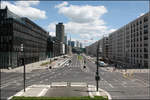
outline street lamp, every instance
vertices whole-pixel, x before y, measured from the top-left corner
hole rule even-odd
[[[97,67],[95,79],[96,81],[96,89],[98,92],[98,88],[99,86],[98,87],[99,83],[98,85],[100,79],[99,72],[99,66],[98,62],[99,58],[99,42],[98,40],[97,53]]]
[[[25,71],[25,67],[24,54],[24,48],[22,43],[21,45],[21,52],[23,53],[22,58],[22,64],[24,67],[24,71],[23,75],[24,81],[24,93],[25,91],[25,78],[26,76]]]

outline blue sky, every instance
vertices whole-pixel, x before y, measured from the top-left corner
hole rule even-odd
[[[139,16],[149,11],[149,2],[147,1],[64,1],[34,1],[30,2],[24,1],[13,1],[9,2],[5,2],[1,4],[3,8],[6,4],[11,11],[21,16],[25,16],[30,18],[31,19],[40,26],[44,28],[45,30],[49,31],[51,35],[55,35],[55,24],[59,22],[63,22],[65,26],[65,32],[69,38],[71,34],[72,40],[78,40],[85,44],[86,45],[88,45],[103,37],[104,34],[108,34],[112,32],[126,24],[135,19]]]

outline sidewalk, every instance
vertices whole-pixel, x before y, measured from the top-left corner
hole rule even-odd
[[[41,69],[47,69],[49,66],[48,65],[44,66],[40,66],[41,64],[45,62],[49,62],[50,60],[50,58],[45,59],[47,60],[44,60],[37,62],[24,65],[26,66],[26,73],[29,73],[34,70]],[[17,67],[13,69],[8,69],[10,70],[6,69],[1,69],[2,72],[6,72],[7,73],[12,72],[23,73],[23,66],[18,66],[20,67]],[[57,62],[63,63],[64,62],[64,58],[60,58],[63,56],[60,56],[56,58],[59,60],[53,60],[55,58],[51,58],[53,61],[50,65],[51,66],[54,68],[58,68],[60,66],[56,65],[59,63]],[[68,58],[65,58],[65,62],[66,60]]]
[[[82,82],[70,82],[72,83],[64,82],[54,82],[52,83],[50,84],[52,85],[33,85],[26,88],[26,92],[23,91],[23,90],[14,95],[15,96],[19,96],[32,97],[39,97],[43,96],[48,97],[74,97],[89,96],[93,98],[95,96],[103,96],[107,97],[107,95],[110,100],[111,98],[111,97],[108,92],[105,91],[101,89],[100,88],[98,92],[96,92],[96,87],[93,85],[87,85],[86,83]],[[13,96],[12,96],[7,99],[10,100]]]
[[[116,69],[113,67],[102,67],[100,68],[106,71],[112,72],[116,72],[125,73],[123,72],[130,73],[149,73],[150,71],[150,69],[117,69],[116,67]]]

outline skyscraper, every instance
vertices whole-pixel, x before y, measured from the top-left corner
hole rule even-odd
[[[80,43],[80,48],[82,48],[82,43]]]
[[[67,36],[64,36],[64,42],[67,46]]]
[[[56,38],[59,40],[64,43],[65,42],[64,39],[64,35],[65,35],[64,31],[64,27],[63,23],[60,23],[56,24]]]
[[[78,41],[76,41],[76,47],[80,47],[80,42]]]

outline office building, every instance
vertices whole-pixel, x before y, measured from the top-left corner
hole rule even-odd
[[[29,19],[24,17],[20,17],[9,11],[7,7],[4,9],[0,9],[0,67],[3,68],[13,67],[20,66],[21,64],[21,59],[24,58],[25,58],[25,63],[31,63],[36,61],[43,60],[47,57],[46,53],[47,45],[48,32],[47,32],[40,27]],[[23,44],[23,52],[21,52],[21,44]]]
[[[114,32],[109,35],[109,50],[108,55],[109,59],[118,64],[128,66],[126,67],[135,68],[146,68],[150,67],[150,18],[150,14],[149,12],[145,14],[136,19],[124,26]]]
[[[102,39],[99,40],[90,45],[85,47],[86,51],[86,54],[96,57],[97,55],[97,51],[98,43],[99,41],[99,50],[100,54],[99,55],[101,58],[103,53],[102,52],[102,46],[103,44]]]
[[[80,47],[80,42],[78,41],[76,41],[76,47]]]
[[[82,43],[80,43],[80,48],[82,48]]]
[[[67,43],[66,39],[67,41],[67,37],[65,36],[64,27],[63,23],[58,23],[56,26],[56,37],[59,42],[60,40],[60,53],[61,55],[65,54],[65,44]]]
[[[109,48],[108,37],[103,37],[101,41],[102,41],[102,46],[101,44],[102,48],[102,58],[106,60],[108,60],[108,50]]]
[[[68,45],[67,44],[67,36],[64,36],[64,44]]]
[[[56,26],[56,38],[60,41],[64,43],[65,42],[64,39],[65,34],[64,31],[64,27],[63,23],[58,23]]]
[[[71,46],[72,48],[75,47],[75,41],[71,41]]]

